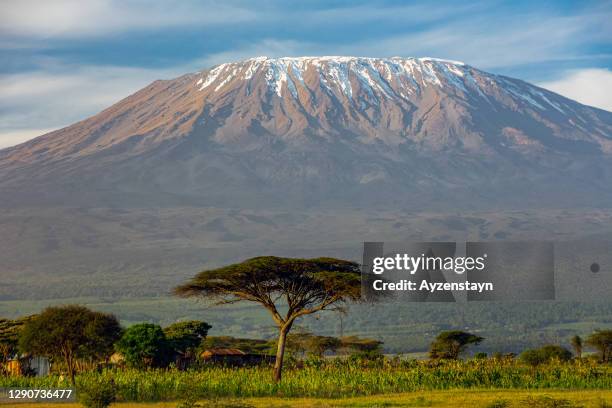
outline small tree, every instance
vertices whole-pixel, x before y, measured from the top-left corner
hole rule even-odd
[[[70,380],[74,385],[76,361],[80,358],[107,358],[112,351],[112,344],[120,336],[121,328],[115,316],[92,311],[85,307],[74,305],[57,307],[49,307],[26,323],[20,334],[19,347],[25,352],[60,359],[64,361]]]
[[[310,336],[306,339],[305,346],[307,352],[311,355],[319,358],[323,357],[326,352],[329,351],[333,352],[340,348],[342,343],[341,340],[335,337],[325,336],[318,336],[314,335]]]
[[[189,321],[175,323],[163,329],[165,335],[170,347],[176,352],[183,354],[196,350],[207,336],[208,330],[212,327],[207,323],[200,321],[193,320]]]
[[[280,381],[287,337],[297,318],[324,310],[340,310],[343,303],[347,301],[355,301],[360,299],[361,286],[359,265],[352,262],[332,258],[298,259],[267,256],[249,259],[241,263],[202,272],[197,275],[189,282],[174,289],[177,295],[187,297],[198,296],[215,299],[220,304],[244,301],[259,303],[270,313],[279,330],[274,371],[274,381]]]
[[[169,349],[169,345],[165,335],[162,329],[159,325],[148,323],[143,323],[134,325],[125,330],[124,334],[115,345],[116,350],[122,354],[127,364],[132,367],[145,368],[163,366],[167,361]]]
[[[612,330],[597,330],[586,339],[586,344],[594,348],[598,351],[600,356],[600,360],[605,363],[609,362],[611,358],[612,352]]]
[[[348,350],[354,353],[365,355],[369,355],[382,354],[382,348],[383,342],[375,339],[367,338],[361,338],[357,336],[345,336],[340,339],[341,343],[340,347],[343,349]]]
[[[5,363],[18,352],[18,345],[20,332],[27,321],[31,320],[34,316],[30,316],[14,320],[0,318],[0,372],[2,372]]]
[[[455,330],[441,332],[431,344],[429,354],[431,359],[458,359],[461,353],[465,351],[469,345],[476,345],[485,339],[484,338],[464,331]]]
[[[571,338],[570,342],[574,350],[575,354],[578,359],[581,359],[582,355],[583,343],[582,338],[578,335],[576,335]]]
[[[286,348],[293,353],[303,355],[307,353],[309,356],[321,358],[328,351],[336,351],[341,345],[341,340],[335,337],[321,336],[306,332],[298,332],[288,336]]]

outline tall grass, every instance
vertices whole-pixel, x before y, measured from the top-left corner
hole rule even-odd
[[[533,368],[514,361],[484,360],[433,362],[383,362],[379,364],[367,364],[339,360],[287,369],[280,385],[272,382],[271,368],[265,367],[243,368],[211,367],[196,371],[158,370],[141,371],[137,370],[108,370],[80,374],[77,378],[77,387],[96,381],[113,379],[117,387],[119,401],[156,401],[184,399],[187,394],[202,398],[227,397],[255,397],[272,396],[295,397],[347,397],[426,390],[485,388],[512,389],[612,389],[612,367],[588,362],[553,363]],[[69,387],[67,380],[54,376],[40,378],[0,378],[0,387],[30,387],[34,388]]]

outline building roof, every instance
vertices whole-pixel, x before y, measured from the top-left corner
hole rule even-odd
[[[234,348],[213,348],[215,349],[210,349],[204,350],[201,354],[201,355],[206,356],[216,356],[214,355],[223,356],[239,356],[246,355],[246,353],[238,349]]]

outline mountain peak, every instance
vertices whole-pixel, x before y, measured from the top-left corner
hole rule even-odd
[[[450,84],[463,88],[463,78],[470,75],[470,67],[461,62],[428,57],[420,58],[404,58],[400,57],[382,58],[346,56],[316,56],[272,58],[261,56],[241,61],[221,64],[204,73],[197,82],[200,91],[211,87],[217,92],[234,79],[238,78],[244,81],[250,81],[259,73],[263,72],[269,89],[281,97],[283,93],[283,88],[287,88],[293,97],[297,96],[298,88],[306,86],[304,78],[308,73],[313,73],[329,91],[340,90],[347,98],[353,98],[354,81],[371,94],[380,93],[385,97],[400,96],[392,91],[395,83],[408,92],[419,92],[422,86]]]
[[[403,206],[443,199],[455,203],[461,195],[467,204],[476,196],[486,195],[523,202],[523,197],[554,190],[548,197],[559,197],[573,189],[586,199],[601,192],[612,178],[612,113],[591,108],[517,79],[488,73],[465,64],[432,58],[322,56],[314,57],[255,58],[218,65],[206,71],[165,81],[157,81],[91,118],[0,152],[0,195],[18,200],[67,200],[67,194],[79,202],[113,192],[109,202],[195,202],[208,205],[232,202],[268,203],[271,197],[292,205],[329,200],[341,203],[396,203]],[[566,180],[565,168],[578,169]]]
[[[394,62],[409,61],[432,62],[436,62],[457,65],[466,65],[464,62],[432,57],[402,57],[398,56],[388,57],[375,57],[353,56],[310,56],[288,57],[277,57],[259,56],[240,61],[237,63],[254,62],[267,62],[272,64],[276,63],[297,62],[312,62],[316,63],[325,62],[334,62],[338,63],[359,62],[369,63],[378,62]]]

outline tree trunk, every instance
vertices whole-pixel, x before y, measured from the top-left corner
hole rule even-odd
[[[287,336],[291,325],[280,327],[275,361],[274,370],[274,382],[281,382],[283,361],[284,355]]]
[[[72,354],[68,352],[65,359],[66,361],[68,372],[70,379],[72,385],[75,385],[75,369]]]

